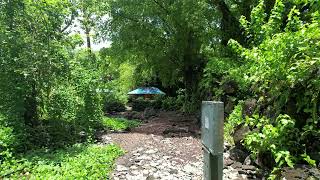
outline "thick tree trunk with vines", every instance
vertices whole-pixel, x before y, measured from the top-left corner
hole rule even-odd
[[[244,39],[240,24],[237,18],[233,15],[228,6],[225,2],[224,0],[212,0],[211,2],[213,6],[217,7],[221,14],[221,31],[222,35],[221,40],[222,45],[225,45],[225,47],[230,39],[234,39],[241,43],[244,42]]]

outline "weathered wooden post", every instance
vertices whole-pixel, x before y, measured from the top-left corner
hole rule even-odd
[[[224,133],[223,135],[224,129],[224,106],[223,102],[207,101],[202,101],[202,114],[201,118],[202,130],[202,141],[204,152],[204,180],[223,180],[223,163]]]

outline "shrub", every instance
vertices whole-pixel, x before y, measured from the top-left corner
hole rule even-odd
[[[320,162],[320,158],[317,163],[309,153],[315,152],[319,152],[319,147],[314,149],[308,148],[308,145],[313,143],[314,141],[319,142],[320,136],[320,132],[316,130],[312,132],[305,131],[311,126],[307,125],[302,129],[296,128],[296,121],[287,115],[280,115],[274,120],[263,117],[258,117],[260,116],[256,115],[252,118],[246,117],[246,125],[255,130],[251,133],[247,134],[243,142],[246,148],[252,152],[255,158],[259,154],[266,154],[271,153],[277,168],[285,166],[293,167],[295,163],[298,163],[303,161],[313,166]]]
[[[12,151],[11,151],[15,142],[15,138],[13,133],[13,129],[9,127],[2,125],[1,118],[2,118],[0,115],[0,166],[4,160],[11,157]]]
[[[9,161],[2,165],[0,163],[0,178],[19,179],[109,179],[109,173],[112,171],[114,162],[116,158],[123,154],[123,151],[118,147],[114,145],[103,146],[93,145],[76,144],[64,150],[49,151],[47,150],[39,150],[23,155],[21,159]]]
[[[174,97],[166,97],[166,98],[162,100],[162,109],[167,110],[177,110],[181,108],[181,107],[178,106],[176,102],[176,98]]]
[[[234,144],[233,140],[232,135],[234,132],[234,128],[243,123],[244,123],[243,113],[242,109],[242,103],[239,103],[234,109],[227,119],[227,121],[224,125],[224,128],[225,140],[231,144]]]
[[[82,106],[84,102],[78,100],[81,100],[78,95],[74,88],[75,87],[73,87],[69,85],[60,85],[55,87],[51,93],[51,95],[47,103],[47,119],[45,120],[60,120],[69,122],[73,122],[76,118],[80,106]]]
[[[156,95],[151,99],[145,99],[141,97],[134,99],[135,98],[131,98],[132,108],[135,111],[143,111],[147,108],[149,107],[150,108],[159,109],[163,108],[162,103],[163,105],[163,102],[166,98],[162,95]]]
[[[294,165],[295,160],[292,152],[294,152],[300,148],[296,146],[300,143],[297,138],[298,129],[295,128],[295,122],[289,116],[285,115],[280,115],[273,124],[271,120],[259,118],[256,117],[257,121],[253,120],[248,123],[255,126],[253,127],[260,127],[259,132],[250,133],[246,136],[244,140],[244,144],[253,154],[255,157],[259,153],[264,154],[267,152],[271,152],[276,162],[278,167],[280,167],[283,165],[287,165],[291,167]]]
[[[141,123],[140,121],[136,120],[129,120],[122,118],[115,118],[105,117],[103,120],[103,126],[108,129],[119,131],[128,130],[135,127],[139,126]]]
[[[246,125],[250,127],[253,132],[247,135],[244,141],[245,146],[255,155],[268,153],[272,155],[276,167],[288,166],[292,166],[296,163],[307,163],[313,165],[320,162],[320,147],[318,142],[320,142],[319,121],[320,116],[319,111],[319,95],[320,83],[319,69],[320,63],[319,59],[320,55],[319,46],[320,31],[319,16],[319,2],[309,1],[302,5],[297,2],[283,3],[285,2],[280,0],[276,2],[270,12],[270,16],[267,16],[265,2],[261,0],[258,6],[253,9],[251,17],[249,22],[243,16],[240,21],[247,34],[249,44],[246,47],[233,40],[229,41],[229,45],[240,58],[243,63],[239,68],[229,71],[229,78],[234,79],[241,87],[248,87],[247,91],[257,100],[257,109],[254,109],[255,115],[242,119]],[[305,14],[303,8],[308,6],[309,11]]]
[[[307,163],[313,166],[320,162],[319,157],[320,153],[313,153],[315,152],[319,152],[320,148],[317,144],[320,140],[320,134],[319,127],[311,121],[301,129],[296,125],[296,121],[287,115],[280,115],[274,119],[268,118],[255,114],[250,117],[248,116],[244,117],[242,109],[242,102],[235,107],[235,108],[228,118],[228,120],[225,124],[225,137],[227,141],[232,142],[232,136],[235,127],[242,124],[249,127],[251,131],[247,134],[243,140],[244,146],[251,152],[254,157],[267,158],[263,156],[270,153],[274,161],[270,163],[275,165],[275,170],[284,166],[288,166],[293,167],[297,163]],[[318,127],[315,130],[314,127]]]
[[[95,90],[89,90],[85,92],[83,100],[84,100],[84,106],[80,113],[80,115],[78,118],[80,121],[80,125],[81,125],[88,130],[94,129],[99,127],[101,123],[103,116],[102,105],[102,101],[100,95],[95,92]]]
[[[144,111],[145,109],[145,108],[153,106],[152,105],[152,104],[150,100],[146,100],[141,97],[138,98],[133,100],[132,101],[132,110],[135,111]]]
[[[296,123],[301,127],[305,124],[307,119],[312,118],[315,122],[319,117],[319,113],[317,108],[319,104],[319,95],[320,83],[319,69],[320,63],[319,58],[320,54],[319,47],[320,30],[319,17],[319,12],[310,13],[307,21],[302,21],[299,10],[296,5],[290,9],[289,14],[285,14],[284,10],[285,4],[278,0],[271,12],[273,15],[268,19],[264,17],[264,10],[263,1],[258,5],[253,12],[261,12],[252,18],[250,22],[246,21],[244,17],[241,21],[249,36],[254,38],[252,40],[253,48],[245,48],[235,41],[231,40],[229,44],[245,62],[243,66],[239,68],[238,73],[233,74],[237,76],[242,72],[242,82],[246,84],[259,100],[258,102],[264,106],[269,105],[275,110],[274,114],[278,115],[283,114],[288,114],[296,119],[302,119],[305,121]],[[288,16],[288,21],[280,28],[282,22],[278,22],[284,16]],[[317,8],[317,2],[309,5]],[[233,77],[237,80],[239,78]]]
[[[125,103],[123,103],[118,100],[108,100],[106,101],[105,102],[104,107],[104,111],[109,113],[116,112],[122,112],[126,110],[126,108],[124,104]]]
[[[188,103],[185,103],[184,99],[184,95],[180,94],[176,97],[165,97],[162,101],[162,109],[167,110],[173,111],[177,111],[187,109]]]
[[[162,103],[163,99],[165,99],[164,95],[156,95],[154,99],[149,101],[151,102],[151,107],[155,109],[161,109],[162,107]]]

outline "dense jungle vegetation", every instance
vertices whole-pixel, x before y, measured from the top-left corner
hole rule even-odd
[[[238,128],[246,128],[247,132],[240,144],[256,158],[261,157],[271,160],[266,165],[274,174],[286,165],[292,167],[296,164],[307,164],[319,167],[320,158],[320,2],[316,0],[121,0],[0,0],[0,178],[32,178],[39,179],[68,177],[72,178],[89,177],[93,179],[107,177],[115,158],[122,154],[122,150],[115,146],[100,147],[94,144],[94,133],[104,128],[119,129],[135,125],[126,123],[119,125],[103,116],[106,109],[122,109],[124,104],[128,101],[127,92],[135,87],[144,86],[157,86],[167,93],[166,97],[157,100],[159,108],[198,114],[202,100],[218,100],[224,102],[226,119],[225,126],[226,140],[233,142],[232,135]],[[92,45],[99,42],[112,44],[98,50],[93,49]],[[81,168],[85,166],[93,167],[91,172]],[[101,161],[109,163],[101,165]]]

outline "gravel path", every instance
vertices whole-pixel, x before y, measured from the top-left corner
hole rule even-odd
[[[117,160],[116,166],[112,176],[114,180],[181,180],[201,180],[203,172],[202,147],[199,135],[199,129],[196,128],[195,124],[196,120],[192,117],[187,117],[173,113],[162,113],[157,117],[149,119],[145,124],[127,133],[119,133],[105,134],[100,137],[104,144],[113,143],[120,145],[126,152],[126,154]],[[226,166],[224,170],[224,180],[239,179],[247,179],[246,175],[240,175],[238,171],[231,166]],[[227,151],[224,155],[225,160],[229,158],[229,154]]]

